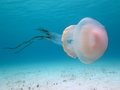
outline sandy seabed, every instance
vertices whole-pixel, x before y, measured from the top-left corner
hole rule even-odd
[[[77,61],[76,63],[72,62],[65,62],[67,63],[62,62],[60,63],[42,63],[25,65],[7,66],[5,69],[4,67],[0,68],[0,90],[120,90],[120,63],[96,63],[88,65],[83,64],[80,62],[78,63]]]

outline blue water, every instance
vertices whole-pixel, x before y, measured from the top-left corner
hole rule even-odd
[[[119,46],[120,39],[120,35],[119,37],[120,31],[119,23],[120,19],[119,17],[120,15],[120,2],[119,0],[115,1],[111,0],[99,0],[101,1],[95,0],[59,0],[61,1],[52,0],[46,1],[48,0],[1,0],[0,3],[0,55],[0,61],[1,65],[8,64],[14,64],[18,63],[20,64],[38,62],[38,63],[43,62],[47,62],[45,63],[52,62],[61,62],[63,63],[67,61],[73,60],[78,63],[78,59],[75,60],[67,55],[64,51],[62,47],[50,41],[46,40],[39,40],[35,42],[29,46],[19,53],[18,54],[14,54],[15,50],[16,51],[20,49],[14,50],[5,50],[4,47],[14,47],[19,44],[23,42],[28,40],[33,37],[41,34],[40,32],[35,30],[36,29],[40,27],[41,27],[48,30],[62,35],[63,30],[68,26],[70,25],[77,24],[81,19],[85,17],[89,17],[93,18],[97,20],[104,25],[108,33],[109,39],[109,45],[107,50],[105,54],[101,57],[100,61],[104,62],[102,59],[106,60],[108,62],[115,62],[111,59],[114,59],[119,62],[120,54],[120,44]]]
[[[104,78],[103,79],[107,78],[115,85],[119,87],[119,65],[117,68],[117,64],[118,66],[120,62],[120,0],[64,0],[0,0],[0,82],[0,88],[3,87],[2,90],[6,90],[6,88],[9,90],[15,90],[19,89],[23,87],[23,84],[17,83],[20,85],[18,85],[14,83],[30,77],[30,81],[28,81],[28,86],[26,82],[25,84],[29,87],[30,87],[30,83],[36,82],[34,84],[36,85],[42,82],[31,81],[31,75],[33,75],[33,77],[39,77],[42,73],[38,73],[38,71],[35,75],[35,70],[42,70],[43,67],[43,76],[48,73],[55,73],[56,75],[60,74],[56,72],[59,72],[64,71],[64,67],[70,69],[69,70],[68,72],[71,71],[70,75],[73,74],[75,75],[74,71],[77,71],[81,73],[81,68],[83,72],[81,78],[84,78],[84,75],[86,75],[87,71],[85,73],[84,70],[88,70],[88,68],[91,68],[93,64],[95,68],[92,68],[89,74],[90,75],[92,74],[92,70],[102,70],[100,71],[96,71],[95,76],[97,76],[101,75],[101,73],[105,74],[104,70],[110,69],[108,71],[114,72],[115,70],[116,74],[112,77],[108,77],[113,75],[111,72],[111,74],[106,74],[109,76],[100,76]],[[41,27],[55,33],[62,35],[64,29],[68,26],[77,24],[81,19],[86,17],[90,17],[98,21],[103,25],[104,25],[106,29],[108,34],[109,42],[108,48],[104,55],[97,61],[91,64],[85,64],[81,62],[80,61],[80,60],[69,57],[64,51],[62,46],[54,43],[49,40],[43,39],[45,40],[37,40],[29,46],[24,49],[20,52],[16,54],[14,53],[19,50],[23,47],[20,47],[14,50],[4,49],[6,47],[14,47],[30,39],[35,36],[46,35],[34,29]],[[31,71],[27,71],[24,79],[24,74],[17,72],[17,70],[24,71],[25,68],[25,70],[29,70]],[[50,68],[55,69],[57,70],[55,72],[50,70],[45,70]],[[45,77],[45,81],[46,83],[49,78]],[[23,78],[22,78],[18,76],[23,75]],[[35,85],[31,85],[32,88]],[[65,70],[67,73],[67,69],[66,68]],[[104,66],[106,68],[103,68],[103,64]],[[112,82],[111,80],[111,78],[113,78]],[[61,80],[64,78],[60,78]],[[104,83],[107,84],[107,82]],[[110,65],[107,64],[109,63]],[[56,69],[59,68],[58,70]],[[46,72],[49,71],[51,72]],[[78,79],[77,77],[76,80]],[[73,84],[74,85],[77,83]],[[110,86],[113,87],[112,85]]]

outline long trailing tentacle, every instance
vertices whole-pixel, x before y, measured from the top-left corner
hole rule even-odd
[[[18,53],[27,47],[31,44],[33,43],[33,41],[31,42],[27,45],[20,49],[19,51],[15,52],[16,55]]]
[[[10,50],[16,49],[23,45],[24,44],[26,44],[36,39],[37,38],[41,39],[40,38],[42,39],[43,36],[36,36],[34,37],[29,40],[22,43],[17,46],[12,48],[10,47],[6,47],[3,49],[12,49]]]
[[[27,41],[24,42],[20,44],[15,47],[6,47],[3,49],[8,49],[13,50],[18,48],[25,44],[27,44],[27,45],[20,49],[20,50],[14,53],[19,53],[20,52],[24,49],[30,45],[37,39],[39,40],[44,39],[51,39],[52,37],[51,32],[49,32],[49,31],[42,28],[39,28],[35,30],[38,30],[46,34],[48,36],[36,36]]]
[[[20,50],[14,53],[18,53],[27,47],[34,42],[36,39],[41,40],[41,39],[47,39],[48,38],[49,39],[49,36],[36,36],[27,41],[26,41],[18,45],[19,46],[13,47],[12,49],[11,47],[6,47],[4,49],[10,49],[10,50],[13,50],[19,48],[21,46],[25,44],[27,44],[26,46],[25,46],[21,49]],[[28,43],[28,44],[27,43]]]

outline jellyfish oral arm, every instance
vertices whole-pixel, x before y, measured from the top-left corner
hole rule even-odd
[[[63,37],[59,34],[51,32],[50,35],[51,37],[48,39],[58,45],[62,45],[61,37]]]

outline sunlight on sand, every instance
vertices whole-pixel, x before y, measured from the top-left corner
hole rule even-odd
[[[10,69],[1,69],[2,72],[0,72],[0,90],[120,90],[120,73],[119,68],[120,64],[107,64],[109,63],[103,64],[96,63],[91,65],[77,64],[76,65],[73,63],[68,63],[68,67],[64,64],[53,64],[55,65],[47,64],[41,65],[39,64],[34,66],[30,65],[14,68],[16,67],[14,67]],[[50,67],[47,66],[52,66]]]

